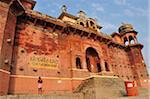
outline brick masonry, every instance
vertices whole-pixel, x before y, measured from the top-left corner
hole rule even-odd
[[[0,69],[0,78],[2,78],[0,81],[0,95],[3,95],[8,93],[9,85],[8,87],[9,83],[9,78],[10,80],[9,76],[10,76],[9,72],[3,71]]]
[[[0,69],[10,72],[10,76],[2,76],[6,74],[1,73],[0,75],[2,80],[4,79],[8,79],[4,85],[2,84],[1,86],[6,86],[5,91],[6,89],[5,95],[6,93],[13,94],[19,94],[28,93],[37,94],[37,82],[39,75],[43,80],[43,94],[54,93],[61,93],[65,92],[69,93],[76,89],[80,85],[82,81],[93,75],[103,76],[118,77],[125,81],[137,81],[139,87],[150,87],[148,82],[144,82],[149,77],[143,58],[141,51],[143,46],[142,44],[136,42],[136,31],[132,30],[131,26],[127,24],[120,27],[121,32],[112,34],[111,36],[106,35],[100,31],[101,26],[98,26],[95,21],[91,17],[87,21],[90,27],[78,25],[81,19],[77,19],[77,17],[69,14],[70,13],[64,13],[62,12],[59,18],[54,18],[50,16],[32,10],[35,4],[34,0],[23,0],[21,5],[17,0],[7,0],[3,1],[0,1],[0,62]],[[125,41],[129,41],[129,45],[125,45]],[[65,22],[66,19],[73,22]],[[134,44],[131,44],[131,40],[134,40]],[[79,58],[81,62],[77,62],[77,58]],[[94,22],[94,26],[89,23]],[[125,26],[125,30],[121,29]],[[132,31],[125,31],[130,30]]]

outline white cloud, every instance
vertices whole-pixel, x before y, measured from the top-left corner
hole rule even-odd
[[[126,0],[114,0],[115,4],[120,5],[125,5],[126,4]]]
[[[103,22],[102,24],[103,28],[102,28],[104,32],[106,32],[110,34],[111,33],[117,31],[118,27],[117,25],[107,22]]]
[[[51,13],[55,13],[55,10],[53,9],[50,10]]]
[[[109,14],[113,17],[120,17],[123,16],[119,13],[111,13]]]
[[[100,4],[92,3],[91,6],[97,11],[103,12],[104,11],[104,7]]]
[[[55,6],[56,7],[60,7],[60,5],[58,3],[54,2],[53,1],[51,5]]]
[[[132,17],[142,17],[149,16],[150,14],[148,11],[148,9],[139,8],[131,6],[125,9],[123,9],[122,13],[111,13],[110,15],[113,17],[122,17],[123,16],[130,17],[134,18]]]
[[[125,9],[124,11],[124,15],[129,17],[133,17],[135,14],[129,9]]]
[[[86,2],[88,0],[79,0],[82,2]]]
[[[141,8],[133,7],[129,7],[129,8],[124,10],[124,15],[130,17],[144,16],[147,16],[148,15],[148,11]]]

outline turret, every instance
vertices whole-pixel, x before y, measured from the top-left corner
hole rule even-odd
[[[0,18],[0,26],[1,24],[0,33],[0,95],[4,95],[8,94],[8,90],[10,77],[11,72],[10,72],[12,65],[12,57],[13,51],[14,39],[16,28],[17,19],[20,15],[24,13],[24,8],[19,0],[6,0],[3,2],[4,1],[0,1],[0,13],[1,11]]]
[[[139,86],[144,86],[146,85],[142,85],[144,80],[148,78],[148,72],[146,67],[146,63],[145,65],[144,60],[142,55],[142,51],[141,51],[143,47],[143,45],[139,43],[138,44],[137,37],[137,31],[135,31],[135,30],[131,24],[122,24],[119,28],[119,33],[123,42],[124,42],[124,44],[128,50],[127,50],[130,62],[130,66],[132,67],[132,70],[135,76],[134,77],[134,78],[137,82]]]
[[[33,9],[36,3],[34,0],[20,0],[23,6],[27,9]]]
[[[137,37],[137,32],[136,32],[131,24],[122,24],[119,28],[118,30],[121,36],[123,42],[126,46],[135,44],[139,43],[137,42],[137,38],[136,35]]]

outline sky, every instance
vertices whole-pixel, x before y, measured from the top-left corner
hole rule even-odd
[[[150,13],[149,8],[150,10],[149,4],[150,4],[149,0],[35,0],[37,3],[34,9],[45,14],[47,14],[49,15],[57,18],[61,13],[61,9],[62,5],[66,5],[67,7],[67,12],[73,15],[77,15],[78,11],[82,10],[82,11],[86,12],[87,16],[93,18],[95,18],[102,27],[104,27],[100,30],[105,33],[110,34],[114,32],[118,32],[118,27],[123,23],[128,23],[133,25],[135,30],[138,32],[137,38],[139,43],[143,44],[144,46],[143,50],[142,50],[145,62],[148,66],[150,72],[150,62],[148,61],[150,56],[148,49],[150,50],[149,43],[147,42],[150,42],[149,35],[149,17]]]

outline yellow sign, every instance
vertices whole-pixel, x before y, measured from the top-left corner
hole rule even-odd
[[[30,66],[37,67],[41,67],[52,68],[56,68],[58,64],[58,60],[49,58],[47,57],[37,56],[34,56],[30,57],[30,58],[29,62]]]

